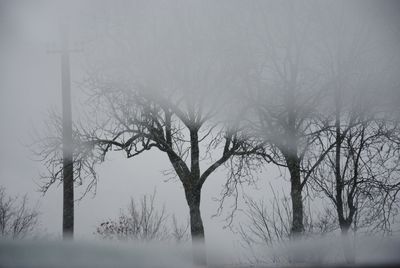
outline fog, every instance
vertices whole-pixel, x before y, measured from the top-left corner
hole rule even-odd
[[[128,256],[124,251],[141,251],[146,257],[157,247],[165,255],[183,254],[170,262],[175,267],[187,267],[191,261],[189,243],[173,247],[169,245],[136,245],[112,243],[111,247],[96,234],[96,228],[104,221],[117,218],[133,198],[137,200],[156,191],[155,206],[160,210],[164,205],[169,217],[176,216],[179,223],[184,224],[190,220],[186,186],[163,144],[153,145],[146,132],[140,140],[128,146],[131,136],[149,122],[145,112],[160,120],[163,129],[172,124],[172,146],[193,172],[192,122],[199,124],[199,176],[214,164],[224,152],[224,138],[233,133],[245,141],[234,158],[227,160],[207,177],[201,190],[201,215],[209,264],[219,265],[271,263],[270,248],[254,240],[250,246],[240,233],[252,224],[248,211],[249,200],[264,200],[268,213],[275,213],[273,198],[291,198],[291,174],[285,153],[291,152],[294,142],[299,155],[302,180],[306,181],[303,196],[306,229],[329,207],[336,214],[329,192],[334,190],[334,171],[328,170],[334,156],[319,160],[333,138],[334,120],[340,117],[338,134],[347,135],[355,124],[353,117],[391,122],[383,128],[381,123],[371,126],[371,139],[377,143],[369,146],[360,173],[363,179],[381,177],[389,192],[399,187],[399,146],[398,127],[400,96],[400,27],[398,16],[400,5],[395,1],[182,1],[102,0],[98,1],[0,0],[0,149],[0,184],[10,196],[27,194],[30,206],[39,210],[39,223],[26,242],[3,240],[0,248],[17,255],[1,254],[0,263],[12,268],[27,265],[14,262],[19,253],[32,247],[30,239],[57,240],[40,244],[59,252],[65,247],[75,256],[71,246],[56,242],[62,239],[63,187],[61,172],[45,193],[40,191],[55,171],[62,168],[62,145],[57,144],[57,165],[47,165],[36,152],[43,148],[42,140],[61,139],[62,92],[61,87],[61,48],[60,23],[68,24],[74,142],[81,141],[76,160],[86,165],[76,177],[75,188],[74,243],[83,250],[119,252],[127,258],[119,264],[127,266],[136,261],[136,255]],[[359,239],[353,246],[361,249],[355,255],[359,263],[374,263],[361,241],[390,234],[392,238],[383,243],[398,249],[399,221],[397,191],[381,198],[379,190],[369,190],[376,198],[368,199],[365,188],[361,189],[357,201],[360,223]],[[317,245],[328,250],[330,241],[341,249],[339,224]],[[281,119],[290,113],[297,116],[295,135]],[[239,157],[240,151],[254,146],[256,154],[247,159]],[[387,250],[377,253],[377,262],[385,258],[398,262]],[[369,207],[383,199],[394,200],[389,204],[382,200],[381,215]],[[44,262],[35,266],[48,267],[53,265],[50,254],[39,257]],[[281,256],[294,255],[278,243],[273,246]],[[96,266],[102,262],[94,252],[87,265]],[[371,156],[387,147],[391,147],[385,158]],[[342,252],[326,263],[343,263]],[[165,258],[160,256],[156,262],[143,263],[143,267],[157,265]],[[308,137],[328,130],[327,134],[314,139]],[[335,92],[340,92],[340,105],[334,102]],[[378,141],[377,128],[387,130]],[[103,140],[120,142],[107,148]],[[86,266],[86,260],[76,262],[75,267]],[[313,249],[313,244],[293,247]],[[166,119],[169,113],[177,116],[170,121]],[[111,266],[114,260],[103,257]],[[337,117],[338,106],[343,112]],[[101,142],[91,147],[95,139]],[[346,161],[342,159],[342,166],[347,167]],[[330,221],[337,223],[336,215]]]
[[[119,267],[171,267],[198,267],[193,264],[190,255],[190,248],[181,246],[172,247],[164,244],[143,244],[139,245],[132,243],[101,242],[85,241],[76,242],[36,241],[1,241],[0,246],[0,257],[5,267],[109,267],[115,265]],[[340,259],[342,243],[338,240],[319,240],[311,242],[308,241],[294,244],[289,248],[281,247],[262,249],[264,256],[279,258],[284,258],[288,253],[307,254],[309,261],[309,267],[320,267],[324,264],[330,267]],[[358,246],[357,258],[359,267],[375,267],[391,266],[400,260],[397,254],[398,241],[389,240],[373,242],[369,239],[363,238]],[[227,265],[228,255],[220,248],[210,245],[211,253],[209,258],[212,263],[211,267],[242,267],[237,265]],[[288,267],[288,262],[283,262],[281,267]],[[271,267],[280,267],[275,264]],[[336,267],[347,267],[338,265]]]

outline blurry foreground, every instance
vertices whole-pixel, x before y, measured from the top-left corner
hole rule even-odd
[[[195,267],[192,262],[191,245],[183,245],[145,243],[139,244],[113,241],[109,242],[69,241],[65,242],[59,241],[30,240],[8,241],[2,240],[0,244],[0,267],[178,267]],[[358,238],[356,246],[353,242],[346,250],[354,254],[356,263],[352,265],[343,261],[343,250],[346,246],[343,240],[335,238],[315,239],[278,246],[274,248],[259,248],[259,253],[270,259],[263,264],[252,265],[243,260],[235,263],[229,261],[227,252],[222,249],[209,245],[208,249],[209,263],[208,267],[346,267],[396,267],[400,262],[400,257],[398,253],[400,248],[400,239]],[[288,261],[289,255],[301,262],[294,264]],[[301,260],[297,258],[301,255]]]

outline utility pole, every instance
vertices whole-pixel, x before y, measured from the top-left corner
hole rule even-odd
[[[69,49],[69,37],[68,26],[65,22],[60,24],[61,49],[47,51],[50,53],[56,53],[61,55],[61,74],[62,96],[62,129],[63,151],[63,239],[72,239],[74,231],[74,191],[73,156],[73,135],[72,126],[71,91],[70,68],[70,53],[78,51]]]

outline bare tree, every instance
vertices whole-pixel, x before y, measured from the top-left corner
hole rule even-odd
[[[343,236],[345,244],[344,251],[347,262],[351,263],[355,261],[347,236],[350,229],[355,232],[364,231],[386,234],[390,234],[392,230],[391,226],[398,214],[398,194],[400,190],[399,173],[398,142],[392,142],[389,137],[398,136],[397,124],[392,122],[377,112],[368,113],[364,110],[360,113],[354,114],[354,110],[348,114],[350,118],[345,124],[343,106],[336,106],[335,130],[326,133],[325,138],[322,134],[320,139],[325,139],[336,144],[335,148],[318,167],[312,177],[311,184],[315,190],[323,192],[332,203],[336,211],[337,222]],[[368,104],[369,110],[372,106]]]
[[[28,208],[28,199],[27,194],[20,198],[8,196],[5,188],[1,186],[0,189],[0,234],[2,238],[21,239],[33,233],[37,225],[39,213],[35,208]]]
[[[390,234],[391,228],[391,223],[397,213],[396,202],[399,189],[398,172],[398,144],[395,138],[398,134],[398,124],[393,116],[393,108],[387,107],[381,93],[391,89],[393,79],[388,60],[383,57],[380,45],[370,35],[370,26],[362,20],[344,12],[345,5],[331,6],[340,9],[342,14],[342,21],[332,24],[333,18],[331,13],[319,12],[321,24],[323,31],[320,50],[326,63],[322,71],[326,73],[327,80],[331,81],[327,92],[331,105],[327,105],[327,109],[332,115],[330,119],[335,128],[322,131],[319,138],[322,145],[331,144],[336,144],[315,171],[311,184],[319,191],[323,192],[332,203],[336,211],[337,222],[346,243],[344,249],[347,262],[354,262],[354,255],[351,250],[347,236],[349,230],[372,230]],[[314,148],[316,156],[321,153],[321,148]],[[345,21],[352,21],[351,28]]]
[[[165,240],[168,236],[166,224],[167,217],[164,206],[161,211],[157,211],[155,207],[154,200],[156,196],[154,192],[151,196],[144,195],[138,206],[132,198],[126,214],[122,212],[117,220],[108,220],[101,223],[97,228],[96,233],[105,239],[112,239],[114,238],[122,240],[132,239],[133,240],[144,241]]]
[[[263,263],[267,262],[280,263],[290,261],[290,256],[285,256],[281,253],[275,253],[274,249],[286,244],[290,240],[292,219],[292,210],[290,198],[284,195],[280,196],[271,186],[272,198],[267,204],[264,200],[257,201],[250,197],[246,197],[246,206],[243,212],[245,216],[245,220],[239,224],[238,232],[241,238],[243,247],[251,253],[247,258],[252,263]],[[312,237],[323,236],[332,232],[337,229],[337,225],[334,223],[335,215],[327,206],[321,212],[311,209],[311,202],[305,202],[309,205],[304,214],[304,237]],[[307,259],[307,256],[302,256],[303,260]]]
[[[398,132],[398,124],[393,116],[393,109],[387,106],[387,101],[381,91],[386,92],[392,90],[393,76],[392,65],[385,55],[379,42],[371,37],[370,30],[372,26],[365,23],[363,19],[345,12],[345,5],[341,3],[330,7],[338,10],[343,14],[340,22],[331,17],[333,13],[319,10],[320,20],[323,33],[321,37],[320,50],[323,54],[323,59],[326,63],[323,69],[329,82],[328,98],[333,105],[327,106],[327,110],[332,110],[332,116],[333,128],[321,133],[320,138],[324,143],[335,144],[321,165],[315,178],[318,185],[333,203],[337,211],[338,221],[343,234],[346,234],[355,220],[356,215],[360,216],[357,208],[374,196],[374,206],[368,205],[369,209],[379,208],[382,213],[388,212],[386,206],[392,207],[395,202],[399,186],[397,178],[398,161],[396,136]],[[387,223],[381,226],[384,233],[388,229]],[[382,221],[388,221],[388,215],[382,215]],[[352,21],[351,27],[345,22]],[[316,148],[316,154],[322,152]],[[384,203],[376,203],[378,199]]]
[[[328,139],[340,139],[339,145],[328,155],[326,159],[316,170],[313,181],[318,191],[322,191],[332,202],[337,212],[338,223],[344,235],[348,233],[349,229],[382,232],[383,234],[391,232],[391,223],[397,214],[398,207],[396,202],[400,188],[398,169],[399,165],[398,154],[398,144],[390,141],[387,137],[397,133],[396,126],[392,125],[385,119],[381,120],[369,117],[364,114],[362,118],[357,119],[358,124],[348,127],[346,131],[337,130],[329,135]]]
[[[314,37],[309,26],[307,5],[300,5],[291,1],[283,1],[278,3],[273,2],[271,8],[260,6],[258,10],[262,18],[263,26],[259,28],[261,32],[262,59],[255,65],[247,80],[246,91],[243,97],[248,101],[249,108],[247,110],[251,123],[246,127],[251,134],[262,139],[267,153],[264,158],[281,168],[287,169],[290,179],[292,215],[291,233],[294,238],[300,235],[304,232],[304,222],[303,192],[312,173],[325,157],[334,144],[329,144],[327,148],[317,156],[312,153],[315,147],[321,147],[321,142],[318,138],[320,132],[330,127],[322,112],[327,84],[315,66],[315,56],[312,52]],[[274,17],[273,10],[285,16]],[[272,25],[280,25],[273,29]],[[274,23],[279,20],[279,24]]]
[[[131,158],[154,147],[165,153],[171,163],[175,173],[181,181],[184,188],[187,202],[189,206],[192,240],[204,243],[204,229],[200,212],[200,204],[201,190],[204,183],[215,170],[233,157],[247,155],[254,153],[261,148],[251,148],[240,136],[237,130],[217,124],[211,120],[212,113],[205,113],[202,104],[186,103],[187,111],[182,109],[181,105],[161,96],[151,96],[130,90],[120,89],[99,92],[97,97],[105,101],[104,105],[109,105],[109,115],[112,120],[108,125],[96,130],[85,130],[83,139],[97,148],[101,151],[101,159],[105,156],[107,152],[115,148],[124,151],[127,157]],[[217,152],[221,153],[219,157],[201,172],[200,167],[201,160]],[[204,156],[199,155],[202,142],[205,149]],[[189,159],[189,164],[185,161]]]
[[[166,212],[165,206],[163,206],[161,210],[157,210],[155,201],[156,191],[152,194],[143,196],[138,205],[132,197],[127,213],[122,211],[117,220],[108,220],[103,222],[97,227],[96,232],[97,235],[104,239],[133,240],[142,242],[157,241],[168,241],[172,240],[178,243],[185,242],[188,237],[188,224],[184,225],[180,225],[174,216],[172,216],[171,226],[168,225],[169,217]]]

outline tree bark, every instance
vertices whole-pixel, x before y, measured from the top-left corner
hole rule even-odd
[[[292,224],[290,232],[290,239],[293,240],[300,239],[302,236],[304,231],[303,216],[303,210],[302,190],[300,170],[300,160],[296,154],[290,154],[286,159],[290,175],[291,189],[292,213]],[[302,263],[306,260],[304,255],[298,252],[294,251],[289,256],[290,262],[295,263]]]
[[[196,265],[205,266],[207,265],[207,260],[206,256],[205,243],[204,228],[201,216],[200,207],[201,189],[197,189],[197,187],[191,187],[185,186],[185,193],[190,212],[190,224],[192,241],[193,249],[193,260]]]
[[[74,229],[74,189],[73,166],[73,139],[72,122],[71,99],[70,74],[70,69],[68,45],[68,30],[66,25],[62,23],[61,28],[62,47],[61,60],[62,90],[62,111],[63,127],[62,131],[63,139],[63,238],[68,239],[73,237]]]
[[[335,94],[335,135],[336,140],[335,155],[335,177],[336,199],[336,208],[338,215],[338,219],[340,227],[343,234],[343,229],[346,224],[346,220],[344,214],[344,210],[343,197],[342,199],[344,185],[341,173],[341,148],[342,144],[341,121],[341,97],[339,89],[336,89]],[[347,229],[346,232],[347,234]]]
[[[300,174],[300,167],[299,160],[296,156],[292,156],[288,158],[288,167],[290,174],[291,189],[292,211],[292,219],[291,236],[294,238],[301,236],[304,230],[303,219],[303,209],[302,190]]]

